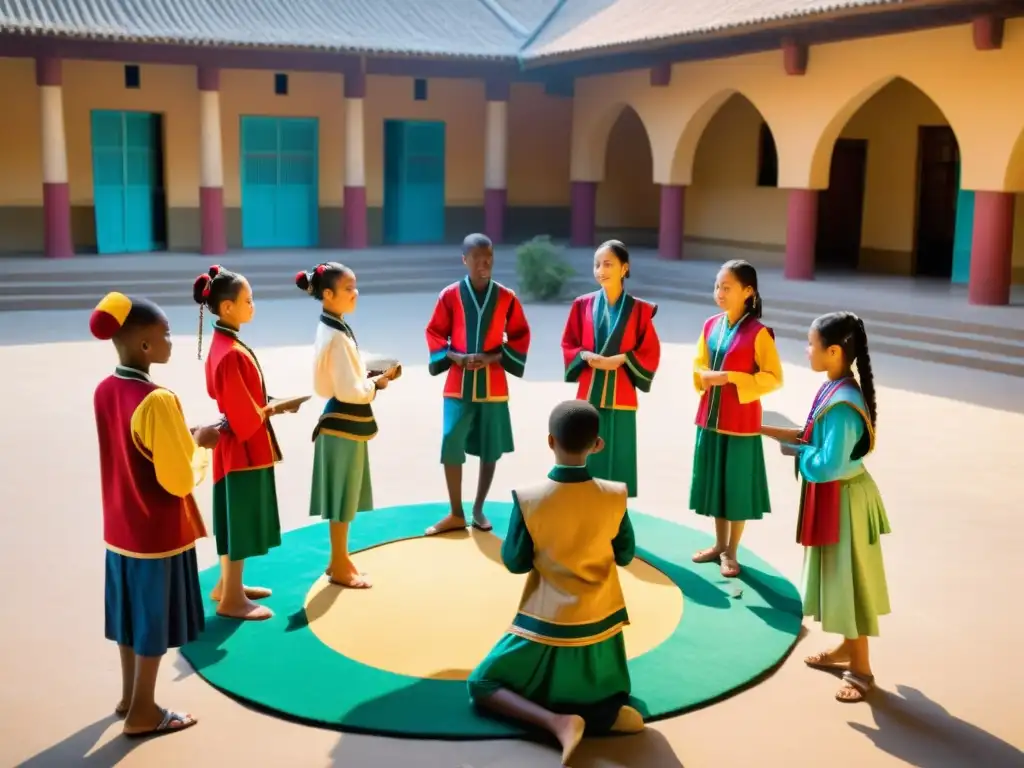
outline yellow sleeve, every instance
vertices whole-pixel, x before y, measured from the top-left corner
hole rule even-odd
[[[699,393],[703,393],[703,387],[701,378],[699,372],[709,370],[710,361],[707,344],[702,330],[697,343],[696,354],[694,361],[693,374],[693,381],[695,389]]]
[[[193,460],[197,447],[185,421],[181,407],[174,393],[165,389],[156,389],[145,398],[132,416],[131,427],[137,443],[149,452],[155,468],[157,480],[166,491],[177,497],[186,497],[193,491],[194,483]]]
[[[728,371],[728,381],[736,386],[739,403],[744,404],[752,402],[781,387],[783,382],[782,366],[772,334],[767,328],[762,328],[757,335],[754,343],[755,361],[759,372],[752,374]]]

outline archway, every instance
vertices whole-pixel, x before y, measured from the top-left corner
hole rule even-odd
[[[659,188],[653,181],[653,157],[649,138],[642,120],[632,107],[625,106],[610,130],[605,151],[605,171],[603,180],[597,185],[596,200],[596,237],[598,241],[610,238],[620,239],[632,246],[652,247],[657,245],[659,216]]]
[[[954,271],[954,251],[970,250],[970,216],[961,216],[960,237],[957,222],[960,153],[956,137],[939,107],[922,91],[904,78],[894,78],[872,95],[845,123],[832,149],[828,187],[819,195],[816,253],[816,268],[827,270],[854,270],[874,273],[912,275],[950,279]],[[966,213],[967,200],[960,213]]]

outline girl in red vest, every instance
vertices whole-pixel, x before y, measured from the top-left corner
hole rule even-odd
[[[698,341],[693,378],[696,391],[701,395],[696,418],[697,431],[689,506],[699,514],[715,518],[716,545],[693,554],[694,563],[720,561],[722,575],[731,578],[739,575],[738,548],[746,521],[760,519],[771,510],[761,435],[762,408],[760,398],[782,386],[782,368],[771,329],[761,324],[762,304],[758,290],[756,269],[745,260],[726,261],[715,279],[715,301],[723,312],[706,320]]]

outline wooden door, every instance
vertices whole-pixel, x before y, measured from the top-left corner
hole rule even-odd
[[[861,244],[867,156],[867,141],[860,139],[838,139],[832,152],[829,187],[819,195],[819,202],[816,249],[816,264],[821,267],[834,269],[855,270],[858,266]]]
[[[950,278],[952,274],[955,237],[958,188],[959,151],[954,133],[949,126],[921,126],[919,130],[919,162],[917,219],[915,261],[915,274],[919,276]]]

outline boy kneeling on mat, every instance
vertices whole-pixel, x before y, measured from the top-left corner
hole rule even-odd
[[[518,611],[509,630],[468,678],[470,695],[476,707],[546,729],[560,741],[564,764],[587,731],[636,733],[645,727],[640,712],[628,705],[631,687],[622,629],[629,622],[616,567],[630,564],[635,554],[634,532],[627,512],[626,484],[592,478],[586,469],[587,456],[602,450],[597,409],[586,401],[573,400],[559,404],[550,415],[548,443],[556,462],[543,484],[513,492],[514,507],[501,552],[503,562],[511,573],[529,574]]]

